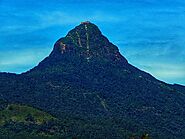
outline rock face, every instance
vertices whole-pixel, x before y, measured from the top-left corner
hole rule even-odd
[[[146,132],[155,138],[185,138],[185,126],[181,123],[185,123],[185,119],[184,115],[185,109],[185,90],[183,86],[180,88],[177,86],[169,85],[156,79],[148,73],[144,72],[129,64],[127,60],[120,54],[118,48],[113,44],[103,35],[96,25],[89,22],[83,22],[78,26],[71,30],[65,37],[58,40],[55,44],[53,50],[49,56],[39,63],[39,65],[24,74],[18,75],[14,75],[2,73],[0,83],[0,91],[1,97],[13,102],[19,102],[29,104],[49,112],[61,118],[71,117],[75,119],[82,119],[89,123],[99,123],[101,120],[103,127],[102,132],[108,129],[111,135],[115,135],[119,138],[123,137],[121,131],[125,132]],[[96,133],[95,128],[91,132]]]
[[[53,52],[50,54],[52,55],[68,53],[78,54],[77,55],[86,59],[89,61],[92,59],[101,58],[113,60],[117,61],[121,61],[127,63],[127,60],[120,54],[118,49],[116,46],[109,42],[109,41],[106,37],[102,35],[101,31],[99,30],[97,26],[89,22],[83,22],[78,26],[71,30],[66,36],[66,37],[60,39],[56,42]]]

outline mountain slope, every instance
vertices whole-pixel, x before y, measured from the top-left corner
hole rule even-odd
[[[125,134],[132,132],[138,134],[146,132],[150,134],[154,138],[185,138],[185,128],[183,124],[185,120],[184,116],[185,112],[185,95],[182,86],[182,88],[169,85],[156,79],[149,74],[140,70],[129,64],[127,60],[120,54],[118,48],[109,41],[101,32],[96,25],[89,22],[84,22],[70,31],[65,37],[60,39],[55,43],[54,48],[49,56],[39,63],[39,65],[27,72],[20,75],[11,75],[4,73],[0,74],[1,78],[0,83],[0,90],[1,97],[12,102],[18,102],[28,104],[44,110],[62,119],[68,117],[72,119],[81,119],[90,125],[90,123],[95,123],[97,124],[101,121],[104,128],[103,133],[108,129],[113,138],[122,138]],[[91,128],[92,132],[96,132],[95,128]],[[109,124],[105,125],[105,120]]]

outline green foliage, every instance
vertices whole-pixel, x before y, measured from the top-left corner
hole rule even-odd
[[[57,119],[47,113],[32,107],[24,105],[14,104],[8,104],[8,102],[5,108],[0,111],[0,138],[5,138],[20,139],[25,138],[23,139],[39,138],[37,139],[44,138],[48,139],[52,138],[53,139],[58,138],[57,135],[58,134],[53,134],[55,131],[55,127],[59,128],[59,123],[57,123]],[[2,106],[5,102],[2,101]]]
[[[145,134],[143,135],[142,135],[141,139],[150,139],[149,134]]]
[[[13,104],[9,104],[5,109],[0,111],[0,124],[2,125],[7,122],[12,121],[17,122],[21,122],[25,123],[29,122],[33,122],[37,124],[41,124],[47,121],[55,119],[54,117],[44,112],[39,110],[32,107],[27,106],[23,105]]]

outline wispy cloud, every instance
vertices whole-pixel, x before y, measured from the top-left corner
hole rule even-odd
[[[169,78],[176,77],[183,77],[181,76],[185,77],[185,66],[180,64],[176,64],[172,63],[173,64],[167,63],[163,63],[159,61],[154,62],[154,61],[151,63],[146,63],[146,65],[139,65],[142,66],[144,69],[152,71],[152,73],[157,75],[161,77]]]
[[[48,56],[51,50],[48,48],[41,48],[39,49],[24,49],[17,51],[11,51],[11,50],[4,52],[0,52],[0,71],[3,72],[7,71],[12,72],[21,73],[21,72],[29,70],[32,67],[36,66],[40,61],[46,57],[47,54]]]

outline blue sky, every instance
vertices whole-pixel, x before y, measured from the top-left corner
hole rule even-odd
[[[117,45],[119,48],[121,53],[127,58],[130,63],[139,68],[150,73],[157,78],[168,83],[174,83],[185,84],[185,2],[182,0],[118,0],[111,1],[106,0],[91,0],[91,2],[84,0],[0,0],[0,71],[5,72],[11,72],[20,73],[28,70],[36,65],[45,57],[50,53],[56,40],[66,35],[66,33],[81,22],[88,20],[98,25],[104,35],[108,37],[110,41]]]

